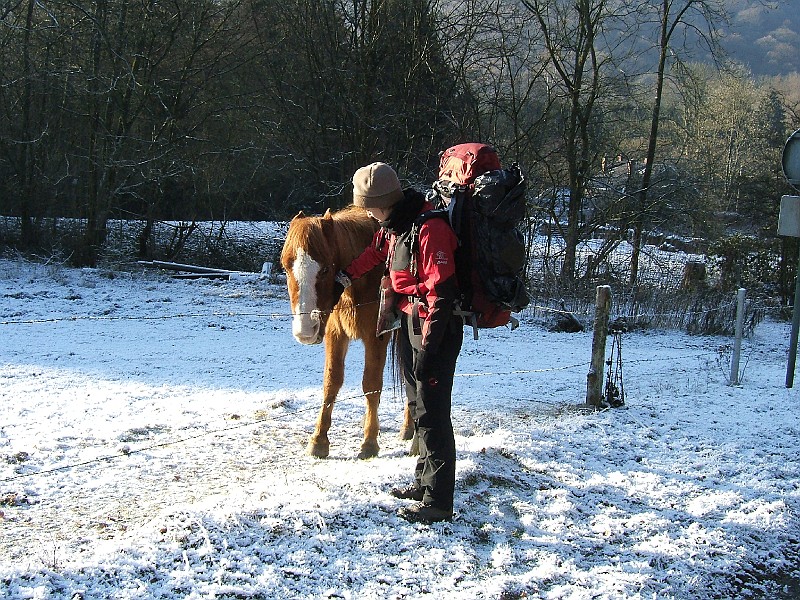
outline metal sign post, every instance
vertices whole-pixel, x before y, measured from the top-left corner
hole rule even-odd
[[[800,302],[800,264],[798,264],[798,276],[796,276],[796,282],[794,298],[793,314],[790,341],[789,353],[785,383],[785,387],[792,388],[793,384],[796,360],[798,337],[798,331],[800,328],[800,310],[797,309]]]
[[[781,200],[778,230],[778,235],[800,238],[800,196],[783,196]],[[799,258],[796,279],[789,353],[785,384],[790,389],[793,385],[797,351],[798,335],[800,328],[800,260]],[[797,190],[800,183],[800,130],[797,130],[790,136],[785,144],[782,156],[782,164],[784,175],[791,186]]]

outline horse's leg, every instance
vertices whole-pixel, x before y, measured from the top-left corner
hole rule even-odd
[[[307,447],[307,454],[324,459],[329,455],[329,444],[328,433],[331,423],[331,417],[337,395],[343,384],[345,359],[348,348],[349,339],[343,335],[331,333],[330,327],[325,337],[325,360],[323,384],[323,402],[316,422],[315,429],[309,440]]]
[[[410,440],[413,438],[415,430],[414,427],[414,423],[408,403],[404,401],[404,417],[402,426],[400,430],[400,440]]]
[[[378,410],[383,382],[383,376],[387,351],[387,342],[374,337],[369,337],[364,340],[365,356],[365,364],[362,381],[362,387],[366,401],[366,410],[364,420],[364,438],[358,458],[363,459],[371,458],[378,455],[379,447],[377,439],[379,431]]]

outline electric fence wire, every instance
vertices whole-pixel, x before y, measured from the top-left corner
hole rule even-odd
[[[241,317],[278,319],[291,318],[293,314],[252,312],[215,311],[208,313],[181,313],[166,315],[119,315],[77,315],[37,319],[0,321],[0,325],[53,324],[51,323],[86,321],[150,321],[189,318],[228,317],[232,318]],[[208,429],[199,433],[122,452],[98,457],[88,460],[29,473],[21,474],[0,480],[1,484],[29,477],[40,476],[73,469],[97,463],[107,462],[127,455],[138,454],[162,448],[186,443],[196,439],[217,434],[230,432],[260,424],[270,419],[271,415],[245,422],[214,429]],[[586,367],[585,362],[546,368],[502,371],[491,371],[468,373],[456,373],[455,377],[471,378],[480,377],[529,375],[576,369]],[[679,357],[669,356],[658,358],[628,360],[628,364],[659,361],[670,361],[708,356],[710,352],[702,352]],[[316,404],[282,415],[283,417],[292,416],[319,409]],[[565,314],[576,314],[566,310],[537,305],[530,308]],[[336,401],[344,401],[382,392],[382,389],[340,398]],[[621,363],[621,347],[617,346],[619,354],[617,361]],[[721,306],[714,310],[723,310],[726,306]],[[361,305],[347,308],[357,308]],[[621,339],[617,343],[621,345]]]
[[[231,432],[261,424],[273,418],[271,414],[245,422],[206,430],[195,434],[187,435],[177,439],[160,442],[133,449],[128,448],[114,454],[108,454],[87,460],[29,473],[20,474],[0,480],[0,484],[22,479],[76,469],[81,467],[99,463],[103,463],[123,457],[187,443],[197,439],[214,435]],[[581,368],[586,366],[583,362],[564,366],[536,369],[495,372],[455,373],[456,378],[468,378],[492,376],[505,376],[531,374],[537,374]],[[710,351],[677,357],[671,356],[666,356],[662,358],[642,359],[635,359],[626,363],[630,364],[659,361],[663,362],[696,358],[711,355]],[[280,414],[282,418],[290,417],[313,411],[319,410],[319,405],[314,404],[290,412]],[[337,398],[337,402],[352,400],[365,396],[383,392],[385,390],[376,390]],[[550,401],[527,399],[522,400],[544,404],[553,405],[558,404]],[[618,360],[621,360],[621,351]]]
[[[163,315],[72,315],[57,317],[10,320],[4,320],[0,321],[1,326],[41,324],[83,321],[152,321],[176,319],[208,318],[213,317],[231,317],[267,318],[275,320],[290,318],[295,316],[312,314],[316,311],[293,313],[263,312],[212,311],[214,312],[178,313]],[[696,311],[683,311],[679,313],[633,313],[612,315],[611,319],[623,319],[630,320],[677,317],[688,315],[699,315],[728,310],[736,305],[736,300],[715,307]],[[530,305],[525,311],[539,311],[557,314],[588,316],[593,314],[589,311],[573,311],[542,305]],[[770,307],[764,306],[762,310],[781,310],[781,307]],[[361,307],[371,303],[364,303],[352,307],[348,307],[343,310]]]

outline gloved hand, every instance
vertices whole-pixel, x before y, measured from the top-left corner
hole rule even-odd
[[[413,367],[414,377],[419,381],[423,381],[432,377],[433,373],[433,356],[431,352],[425,349],[418,351],[415,357]]]
[[[337,272],[335,279],[338,284],[342,286],[342,289],[345,289],[351,286],[352,282],[351,278],[346,271],[341,270]]]
[[[349,287],[352,283],[351,279],[347,273],[343,271],[337,272],[333,286],[333,306],[337,306],[336,305],[347,287]]]

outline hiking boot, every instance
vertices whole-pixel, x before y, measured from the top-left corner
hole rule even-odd
[[[406,500],[422,501],[424,494],[424,490],[425,489],[413,484],[406,487],[400,488],[394,488],[389,491],[390,495],[396,498]]]
[[[453,516],[453,511],[442,509],[430,504],[419,503],[412,506],[399,509],[398,514],[401,518],[413,523],[420,523],[429,524],[442,521],[450,521]]]

